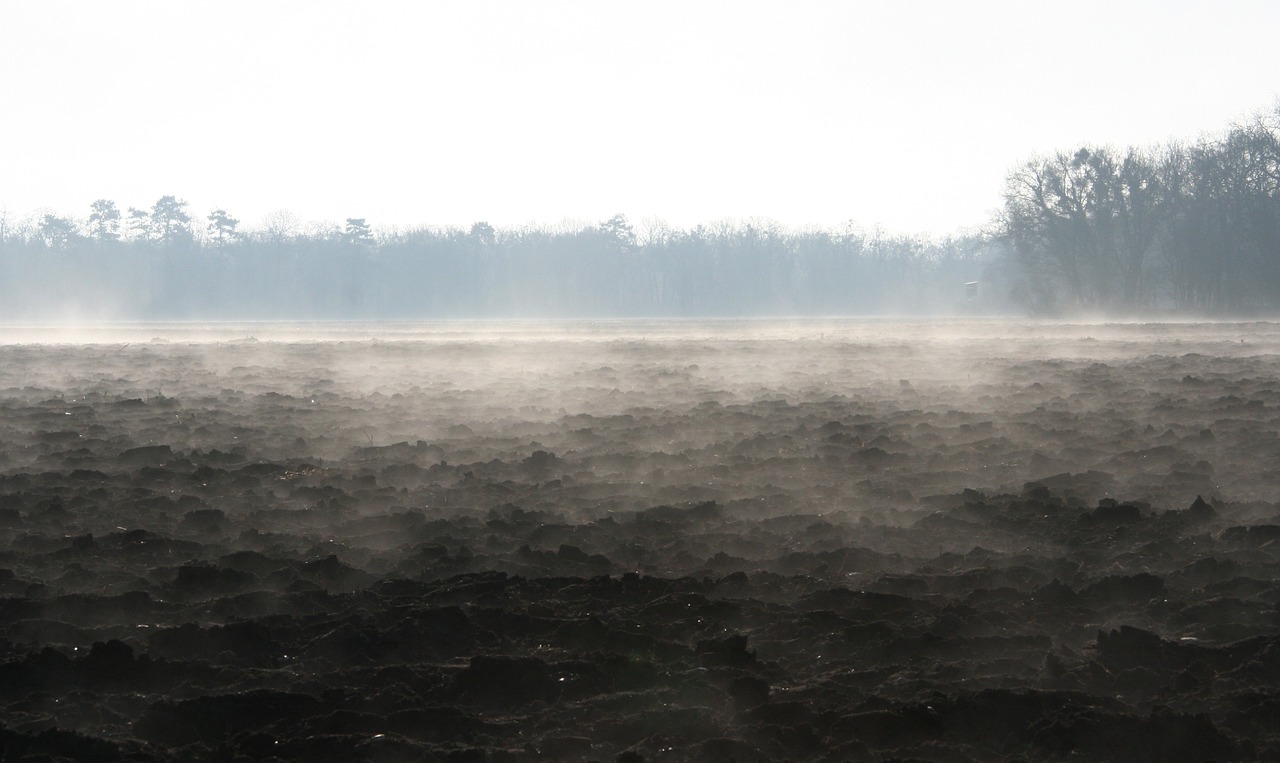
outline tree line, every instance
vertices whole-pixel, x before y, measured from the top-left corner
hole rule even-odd
[[[839,230],[791,230],[765,220],[726,222],[680,229],[649,221],[638,229],[622,214],[597,223],[499,229],[481,220],[467,227],[378,228],[363,218],[347,218],[344,224],[303,224],[287,211],[270,215],[257,228],[247,229],[224,208],[197,215],[177,196],[163,196],[148,208],[121,209],[109,199],[94,200],[83,219],[49,213],[17,222],[0,213],[0,319],[404,319],[506,317],[636,317],[796,315],[876,315],[1027,311],[1040,314],[1271,314],[1280,310],[1280,110],[1195,141],[1151,148],[1087,146],[1029,159],[1008,173],[1000,213],[982,232],[941,238],[886,234],[849,225]]]
[[[856,229],[794,231],[768,221],[726,222],[679,230],[654,221],[638,231],[622,213],[594,224],[497,228],[482,220],[468,227],[375,228],[364,218],[348,218],[343,225],[303,225],[289,213],[272,214],[257,229],[247,230],[223,208],[198,219],[181,199],[165,195],[148,209],[131,208],[123,215],[111,201],[95,200],[85,221],[48,214],[0,232],[0,319],[369,319],[736,316],[936,313],[977,308],[964,283],[980,279],[992,260],[990,242],[981,236],[932,239]]]
[[[1048,313],[1091,311],[1134,314],[1155,312],[1231,315],[1274,313],[1280,308],[1280,108],[1193,143],[1174,143],[1156,148],[1089,146],[1030,159],[1009,174],[1004,193],[1003,212],[994,233],[1010,251],[1014,291],[1011,296],[1033,310]]]

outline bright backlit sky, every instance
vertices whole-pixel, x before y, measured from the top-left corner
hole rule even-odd
[[[428,2],[230,1],[0,2],[0,208],[16,219],[45,210],[84,218],[95,198],[145,208],[166,193],[185,199],[200,218],[220,206],[252,228],[273,211],[286,209],[305,221],[365,217],[375,226],[596,222],[622,211],[636,223],[655,217],[681,227],[718,220],[768,217],[790,226],[858,224],[903,232],[944,233],[983,223],[997,206],[1007,170],[1031,156],[1090,143],[1152,144],[1211,133],[1276,105],[1280,90],[1280,3],[1273,0],[863,1]]]

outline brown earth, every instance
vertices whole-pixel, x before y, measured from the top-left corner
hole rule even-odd
[[[1182,761],[1280,759],[1280,325],[1266,323],[1125,325],[750,321],[709,323],[489,324],[117,328],[91,331],[10,329],[0,350],[0,760],[134,761],[1045,760]]]

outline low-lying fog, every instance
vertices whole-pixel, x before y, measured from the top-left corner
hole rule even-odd
[[[0,747],[15,758],[178,761],[271,760],[953,760],[1276,760],[1280,667],[1280,327],[1276,324],[1060,324],[975,321],[834,321],[192,325],[14,329],[0,347]]]
[[[247,459],[343,460],[356,448],[422,442],[432,447],[420,464],[521,459],[540,449],[557,455],[560,471],[584,481],[615,481],[623,494],[643,483],[657,492],[642,500],[757,498],[782,491],[790,501],[856,510],[884,500],[905,508],[932,494],[964,488],[1017,491],[1026,481],[1055,477],[1091,501],[1103,496],[1184,503],[1200,491],[1239,501],[1274,494],[1280,325],[1271,323],[1077,324],[1002,321],[730,320],[513,323],[126,325],[93,329],[27,327],[6,331],[0,385],[9,417],[22,402],[65,406],[62,424],[85,463],[113,456],[125,438],[182,451],[239,448]],[[8,420],[0,467],[11,471],[56,454],[33,445],[52,423]],[[96,405],[126,398],[162,402],[115,418]]]

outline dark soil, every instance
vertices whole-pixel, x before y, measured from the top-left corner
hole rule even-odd
[[[0,759],[18,761],[717,761],[1266,760],[1280,756],[1280,328],[1271,324],[1116,326],[975,324],[927,324],[625,324],[569,327],[329,327],[318,342],[259,326],[262,342],[169,327],[156,339],[0,345]]]

